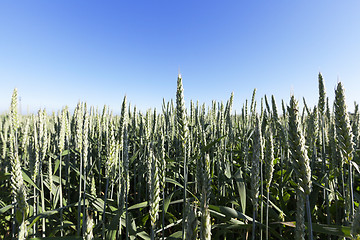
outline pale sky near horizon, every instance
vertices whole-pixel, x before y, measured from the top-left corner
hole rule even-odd
[[[318,102],[318,72],[323,74],[327,93],[332,104],[334,97],[334,90],[339,80],[344,84],[348,108],[353,109],[354,101],[360,103],[360,0],[338,1],[321,0],[223,1],[167,1],[163,0],[143,1],[47,0],[19,1],[1,0],[0,5],[0,113],[8,110],[13,89],[17,88],[21,100],[22,112],[35,112],[41,108],[56,112],[66,105],[73,109],[79,101],[102,108],[105,103],[115,112],[119,112],[124,94],[132,105],[143,111],[153,107],[161,111],[162,100],[175,99],[177,74],[179,67],[183,78],[185,100],[187,104],[192,100],[209,105],[213,100],[226,102],[234,91],[234,110],[239,112],[246,99],[250,100],[253,89],[257,88],[257,100],[264,96],[275,96],[279,109],[282,98],[287,104],[292,92],[301,103],[304,96],[311,108]]]

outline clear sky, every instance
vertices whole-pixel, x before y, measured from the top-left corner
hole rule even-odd
[[[353,101],[360,102],[360,0],[337,1],[325,0],[245,0],[230,1],[194,0],[189,1],[157,0],[148,1],[94,0],[42,0],[22,1],[0,0],[0,112],[8,110],[13,89],[18,88],[23,114],[28,110],[34,112],[44,107],[49,111],[58,110],[67,105],[73,109],[80,100],[101,108],[106,104],[116,112],[120,111],[122,99],[126,95],[129,102],[141,110],[156,108],[160,111],[163,97],[166,101],[175,98],[177,73],[179,68],[183,77],[185,100],[187,104],[192,100],[208,104],[213,100],[226,101],[234,91],[234,108],[239,112],[246,99],[251,99],[253,89],[257,87],[257,98],[274,95],[279,105],[282,98],[287,103],[292,92],[301,102],[304,96],[311,107],[318,101],[318,71],[322,72],[327,92],[332,104],[334,96],[334,89],[339,79],[345,86],[349,109],[353,109]]]

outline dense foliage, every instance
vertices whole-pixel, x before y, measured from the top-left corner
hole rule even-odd
[[[45,239],[52,237],[75,239],[251,239],[331,239],[356,238],[360,230],[360,213],[357,209],[360,201],[359,176],[359,115],[357,103],[353,115],[347,112],[344,89],[341,83],[337,85],[333,107],[326,97],[323,79],[319,73],[319,103],[311,109],[304,100],[303,110],[299,109],[297,100],[292,96],[289,104],[282,102],[282,114],[278,112],[274,96],[261,98],[260,107],[255,100],[255,90],[249,107],[247,100],[239,114],[232,110],[233,96],[224,104],[215,102],[209,107],[192,102],[187,110],[185,106],[182,82],[180,74],[177,83],[176,101],[164,102],[162,111],[150,110],[143,113],[128,104],[124,98],[120,115],[114,115],[106,106],[101,110],[79,102],[73,114],[65,107],[56,114],[49,115],[44,108],[34,115],[22,115],[18,113],[17,90],[14,91],[9,112],[0,117],[0,239],[24,239],[28,238]]]

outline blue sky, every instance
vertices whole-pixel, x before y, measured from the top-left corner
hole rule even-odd
[[[360,0],[336,1],[323,0],[221,1],[163,1],[159,0],[149,1],[48,0],[20,1],[1,0],[0,5],[0,113],[9,109],[12,90],[16,87],[21,98],[22,112],[35,112],[40,108],[45,108],[49,111],[56,111],[67,105],[73,109],[79,100],[101,108],[105,103],[116,112],[120,111],[122,99],[126,95],[129,102],[144,112],[148,108],[161,109],[162,100],[175,99],[176,81],[179,67],[183,78],[185,99],[188,105],[191,99],[208,105],[212,100],[226,101],[234,91],[234,108],[239,112],[246,99],[251,99],[253,89],[257,87],[257,98],[274,95],[279,105],[282,98],[287,103],[292,92],[301,101],[304,96],[311,107],[317,102],[318,92],[317,77],[319,70],[323,74],[328,95],[332,103],[337,80],[342,81],[345,87],[349,109],[353,109],[353,101],[360,102]]]

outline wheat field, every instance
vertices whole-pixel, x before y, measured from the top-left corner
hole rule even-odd
[[[255,100],[256,89],[252,99],[244,103],[242,109],[233,109],[233,95],[225,102],[213,102],[210,107],[194,101],[186,109],[182,79],[180,73],[177,80],[176,100],[163,103],[161,110],[150,110],[142,112],[131,106],[124,96],[120,115],[114,115],[106,105],[102,109],[79,102],[72,113],[67,106],[55,113],[40,109],[37,114],[21,115],[18,111],[18,92],[14,90],[9,111],[0,117],[0,239],[189,239],[350,239],[360,239],[359,182],[359,110],[356,102],[354,114],[347,112],[344,87],[340,81],[336,86],[334,103],[330,103],[326,95],[324,81],[320,73],[318,77],[319,90],[318,105],[309,107],[304,99],[304,108],[299,108],[297,99],[292,95],[289,103],[282,101],[278,108],[275,97],[262,96],[260,103]]]

